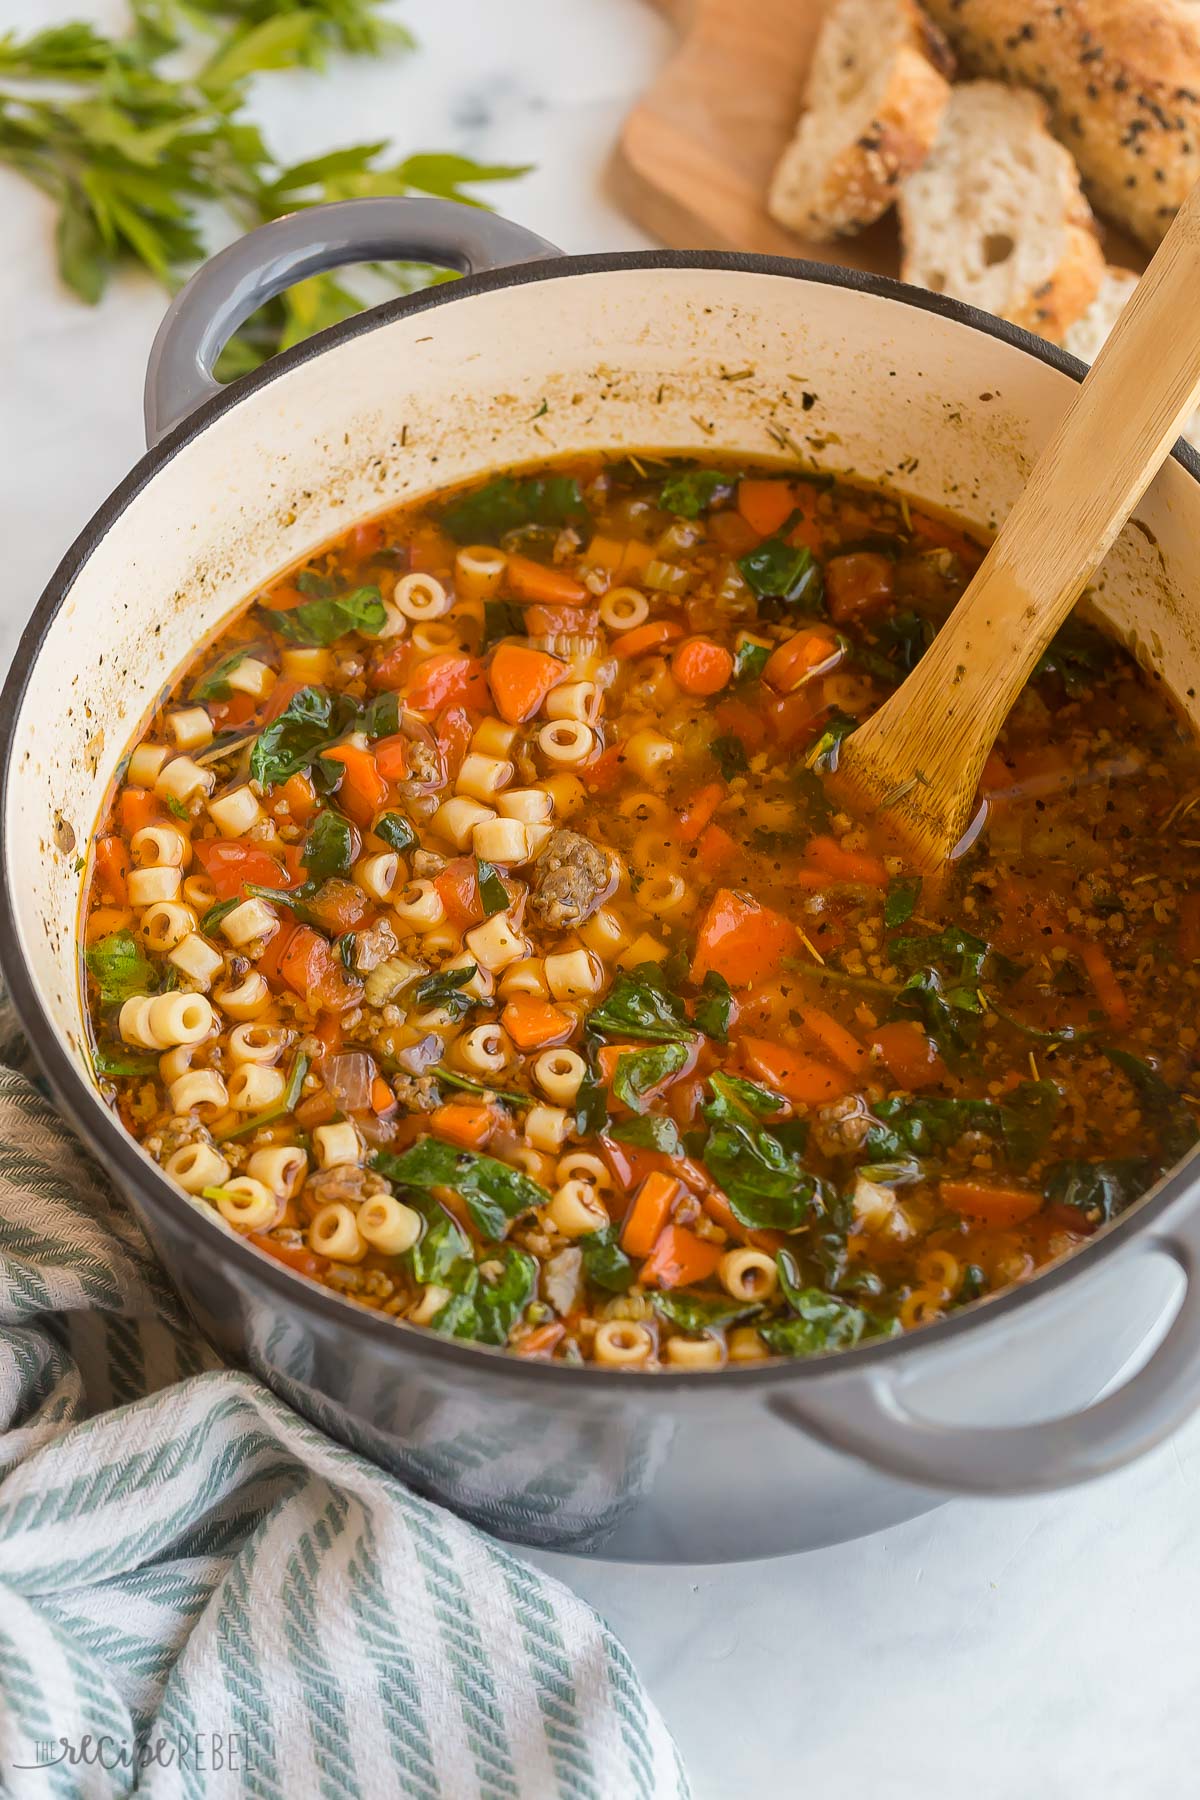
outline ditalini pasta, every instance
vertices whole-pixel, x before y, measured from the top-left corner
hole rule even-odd
[[[184,674],[124,763],[90,854],[83,931],[96,1077],[125,1124],[178,1187],[265,1253],[382,1315],[531,1356],[631,1370],[696,1370],[831,1350],[929,1322],[1066,1254],[1142,1193],[1194,1141],[1200,938],[1200,757],[1161,693],[1097,630],[1072,622],[1044,656],[984,772],[985,825],[941,892],[929,891],[832,800],[824,781],[842,739],[915,665],[983,555],[973,534],[897,499],[783,468],[647,457],[518,471],[363,525],[258,596]]]

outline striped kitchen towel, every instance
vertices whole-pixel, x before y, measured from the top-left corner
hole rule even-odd
[[[0,1794],[82,1800],[135,1793],[192,1800],[416,1797],[420,1800],[628,1800],[686,1800],[687,1784],[675,1747],[623,1649],[600,1618],[566,1589],[310,1426],[250,1376],[224,1368],[195,1335],[137,1229],[98,1169],[25,1073],[0,1067]]]

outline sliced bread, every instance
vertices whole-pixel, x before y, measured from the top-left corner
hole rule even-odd
[[[976,81],[955,86],[936,145],[924,165],[901,185],[899,204],[903,239],[902,278],[969,303],[1058,341],[1094,300],[1104,272],[1104,259],[1071,155],[1047,132],[1045,104],[1030,90]]]
[[[1097,296],[1088,310],[1066,333],[1063,340],[1063,347],[1089,365],[1096,357],[1137,285],[1138,277],[1128,270],[1109,266],[1105,271]],[[1200,408],[1184,424],[1182,435],[1195,444],[1200,444]]]
[[[1074,154],[1093,202],[1147,245],[1156,246],[1181,203],[1200,176],[1200,7],[1192,0],[927,0],[927,7],[973,72],[1008,77],[1039,89],[1051,104],[1055,132]]]
[[[836,0],[821,30],[806,88],[806,107],[793,140],[777,167],[767,203],[776,220],[810,239],[850,234],[878,219],[894,201],[899,180],[919,166],[933,144],[948,100],[952,60],[945,42],[913,0]]]

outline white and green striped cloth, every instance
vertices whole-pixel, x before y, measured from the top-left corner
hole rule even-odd
[[[314,1429],[250,1376],[223,1368],[193,1332],[130,1216],[35,1085],[13,1067],[0,1067],[0,1794],[78,1800],[134,1793],[204,1800],[347,1800],[402,1795],[424,1800],[686,1800],[687,1783],[674,1745],[623,1649],[598,1616],[561,1586]]]

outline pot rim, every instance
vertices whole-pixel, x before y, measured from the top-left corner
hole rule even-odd
[[[488,1368],[531,1386],[571,1381],[608,1395],[702,1393],[711,1384],[772,1388],[913,1358],[1058,1291],[1081,1271],[1110,1256],[1194,1185],[1194,1151],[1154,1189],[1082,1247],[1026,1283],[980,1300],[921,1330],[813,1357],[711,1371],[660,1371],[630,1384],[629,1372],[523,1359],[505,1349],[446,1338],[363,1307],[268,1256],[232,1233],[216,1232],[211,1221],[148,1160],[63,1049],[19,944],[7,844],[0,835],[0,970],[28,1039],[63,1109],[117,1184],[132,1184],[150,1211],[165,1210],[188,1233],[198,1254],[218,1250],[244,1275],[353,1337],[367,1335],[380,1347],[467,1372]],[[17,713],[46,636],[86,561],[130,504],[167,464],[216,420],[265,387],[341,343],[402,318],[494,290],[596,273],[668,270],[729,272],[774,276],[857,292],[933,313],[1000,340],[1079,382],[1088,371],[1078,359],[1030,332],[955,300],[868,272],[801,259],[717,251],[653,250],[566,256],[465,277],[371,308],[308,338],[208,399],[144,454],[88,521],[53,572],[24,629],[0,693],[0,820],[6,814]],[[1180,440],[1170,454],[1199,485],[1200,454]]]

